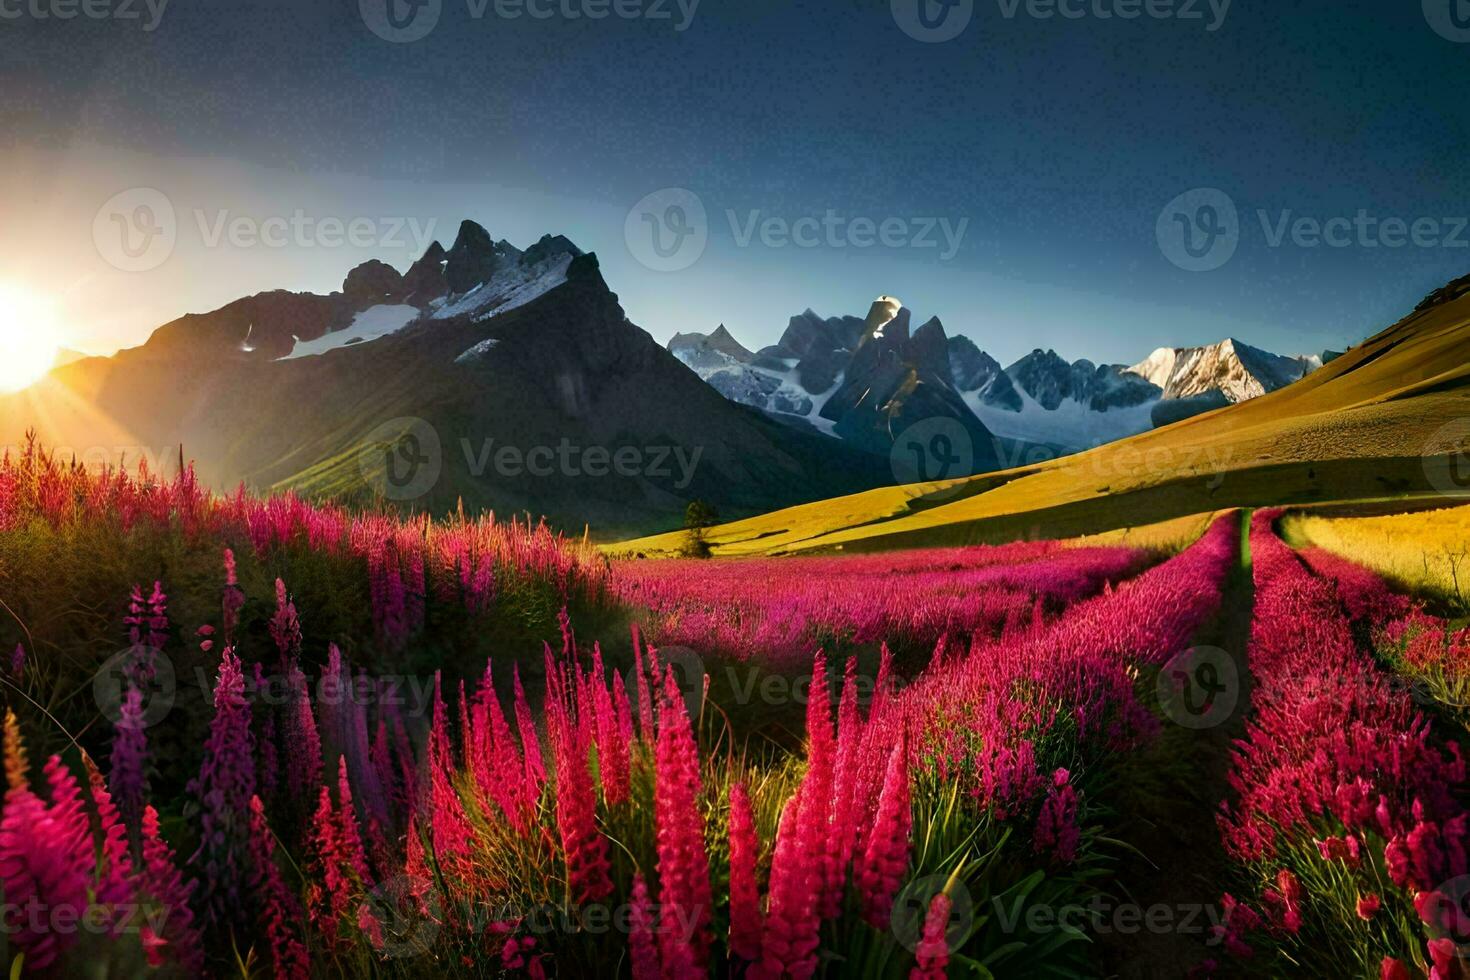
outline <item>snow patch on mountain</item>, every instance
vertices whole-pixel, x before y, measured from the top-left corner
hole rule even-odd
[[[497,346],[500,341],[495,338],[489,338],[479,342],[467,349],[455,358],[455,363],[460,364],[472,363],[482,358]]]
[[[442,320],[470,314],[478,323],[531,302],[552,289],[566,282],[567,272],[574,256],[566,253],[552,255],[530,265],[508,264],[497,269],[490,279],[475,286],[461,295],[452,297],[432,312],[433,319]]]
[[[1156,401],[1152,400],[1140,404],[1101,411],[1071,397],[1061,400],[1055,408],[1047,409],[1022,389],[1014,391],[1021,403],[1020,410],[1012,410],[987,401],[980,390],[963,393],[966,404],[986,426],[999,437],[1043,444],[1074,452],[1081,451],[1152,429],[1151,413]]]
[[[303,341],[297,338],[291,352],[278,360],[285,360],[319,355],[348,346],[369,342],[396,333],[406,327],[420,316],[420,310],[412,305],[396,304],[385,304],[371,307],[358,314],[348,326],[340,330],[330,332],[310,341]]]

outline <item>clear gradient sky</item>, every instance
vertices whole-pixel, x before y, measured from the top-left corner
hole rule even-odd
[[[702,0],[690,20],[675,0],[617,0],[645,13],[655,2],[669,17],[568,18],[561,10],[596,11],[599,0],[553,0],[551,18],[474,16],[478,0],[443,0],[432,31],[410,43],[382,39],[381,0],[174,0],[157,17],[143,0],[88,0],[114,16],[56,19],[74,0],[0,0],[0,278],[58,300],[66,345],[98,353],[141,342],[158,323],[266,288],[330,291],[357,262],[378,256],[404,269],[418,250],[411,227],[390,236],[396,218],[428,223],[447,246],[463,216],[520,245],[555,231],[596,252],[631,318],[659,339],[724,323],[750,347],[773,342],[794,312],[864,313],[874,295],[889,292],[1007,361],[1039,346],[1101,361],[1136,361],[1157,345],[1205,343],[1230,335],[1285,353],[1343,346],[1389,324],[1432,288],[1470,270],[1469,44],[1423,0],[1235,0],[1221,19],[1205,0],[1063,0],[1072,16],[1033,17],[1025,0],[975,0],[968,25],[953,40],[923,43],[904,30],[906,0]],[[708,247],[688,268],[660,273],[640,262],[624,236],[628,213],[646,194],[670,186],[693,190],[708,213]],[[1239,210],[1238,247],[1221,267],[1193,273],[1174,263],[1155,232],[1164,206],[1184,191],[1217,187]],[[95,244],[99,207],[135,186],[160,190],[175,211],[174,245],[156,268],[121,272]],[[752,220],[822,217],[830,210],[846,218],[895,219],[915,235],[930,218],[966,228],[955,252],[893,244],[857,248],[848,229],[812,248],[741,236]],[[339,246],[315,230],[279,248],[213,235],[223,222],[297,215],[370,221],[370,242]],[[1315,245],[1311,233],[1270,241],[1281,220],[1354,218],[1362,211],[1374,222]],[[1378,221],[1420,222],[1420,241],[1389,248]],[[1102,17],[1153,4],[1174,16]],[[1186,2],[1202,19],[1177,16]]]

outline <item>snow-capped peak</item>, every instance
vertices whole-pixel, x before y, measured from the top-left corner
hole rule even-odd
[[[1186,348],[1159,348],[1143,361],[1127,369],[1161,388],[1165,399],[1181,399],[1219,390],[1229,402],[1240,402],[1275,390],[1297,380],[1321,366],[1321,358],[1312,356],[1287,357],[1267,352],[1230,337],[1212,345]]]
[[[885,327],[896,318],[904,305],[895,297],[880,294],[875,300],[870,310],[869,317],[870,334],[874,338],[881,338]]]

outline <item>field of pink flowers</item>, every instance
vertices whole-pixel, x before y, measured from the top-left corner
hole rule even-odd
[[[932,649],[936,636],[990,636],[1054,615],[1072,603],[1137,573],[1155,557],[1132,548],[1066,548],[1052,540],[836,558],[757,559],[722,563],[694,560],[620,562],[613,586],[620,599],[649,613],[645,632],[655,641],[715,651],[743,660],[800,661],[818,647],[841,648],[887,643],[894,650]]]
[[[1237,798],[1219,817],[1227,851],[1246,871],[1247,897],[1226,897],[1225,949],[1239,961],[1275,956],[1275,969],[1293,968],[1333,975],[1448,980],[1465,975],[1465,940],[1470,939],[1467,790],[1465,762],[1453,728],[1435,724],[1389,659],[1375,657],[1375,643],[1401,654],[1410,665],[1443,660],[1463,641],[1385,587],[1376,576],[1338,556],[1318,551],[1298,556],[1274,532],[1275,511],[1255,514],[1250,531],[1257,599],[1249,647],[1254,717],[1235,755],[1231,780]]]
[[[1240,516],[1226,515],[1177,555],[1044,542],[839,558],[606,563],[584,542],[493,518],[406,521],[285,498],[209,497],[184,478],[88,474],[36,452],[0,463],[0,642],[6,788],[0,816],[0,957],[15,975],[62,976],[750,976],[1086,976],[1104,973],[1092,940],[1130,884],[1123,879],[1122,813],[1177,717],[1160,701],[1177,657],[1215,626],[1240,576]],[[1398,695],[1402,665],[1454,660],[1460,637],[1340,558],[1291,553],[1260,514],[1252,526],[1257,600],[1248,656],[1256,687],[1219,826],[1237,874],[1215,932],[1200,936],[1194,972],[1458,977],[1455,876],[1465,874],[1464,768],[1456,747]],[[791,684],[741,685],[746,673]]]

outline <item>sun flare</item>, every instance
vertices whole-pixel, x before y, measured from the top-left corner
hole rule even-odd
[[[50,301],[13,284],[0,282],[0,393],[17,391],[30,385],[46,374],[55,363],[58,350],[56,339],[57,321],[54,307]]]

